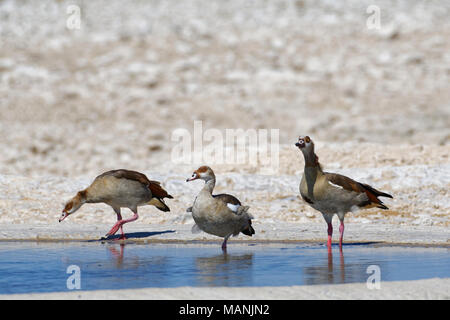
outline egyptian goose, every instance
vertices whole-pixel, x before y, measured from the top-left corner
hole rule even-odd
[[[344,216],[347,212],[362,208],[370,208],[375,207],[383,209],[388,209],[378,197],[386,197],[393,198],[391,195],[381,192],[366,184],[361,183],[339,174],[324,172],[314,151],[314,144],[309,136],[300,136],[296,145],[302,152],[305,160],[304,174],[299,187],[302,199],[315,209],[321,212],[328,225],[328,237],[327,246],[329,251],[331,251],[332,234],[333,230],[332,225],[332,218],[334,214],[338,215],[340,222],[340,239],[339,244],[341,252],[344,230]]]
[[[252,217],[248,212],[249,206],[242,206],[241,202],[234,196],[227,194],[222,194],[212,195],[216,180],[215,174],[211,168],[206,166],[202,166],[193,173],[191,177],[186,180],[187,182],[199,179],[205,181],[205,185],[196,198],[192,207],[188,208],[187,212],[191,212],[195,223],[192,229],[194,233],[200,230],[224,238],[222,245],[222,250],[226,252],[227,240],[231,235],[236,236],[241,232],[246,235],[251,236],[255,233],[251,221]]]
[[[106,172],[96,177],[89,187],[79,192],[70,200],[66,204],[62,212],[62,215],[58,222],[60,222],[79,209],[85,203],[105,203],[111,206],[117,215],[117,222],[105,236],[106,237],[114,235],[120,227],[121,233],[120,239],[126,239],[123,230],[123,224],[134,221],[138,219],[137,207],[149,204],[154,206],[160,210],[165,212],[170,211],[169,207],[163,201],[164,198],[173,198],[160,186],[160,182],[156,181],[150,180],[143,174],[135,171],[120,169]],[[134,214],[130,219],[122,219],[121,212],[122,207],[129,208]]]

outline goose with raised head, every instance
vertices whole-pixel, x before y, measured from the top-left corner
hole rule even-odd
[[[350,211],[376,207],[385,210],[389,208],[377,197],[383,197],[394,198],[389,194],[379,191],[367,184],[358,182],[350,178],[340,174],[324,172],[315,153],[314,144],[309,136],[300,136],[298,140],[295,144],[302,152],[305,160],[304,173],[299,188],[302,199],[312,207],[321,212],[328,226],[328,237],[327,246],[329,251],[331,251],[332,235],[333,231],[332,222],[332,218],[334,214],[338,215],[340,222],[339,230],[340,234],[339,246],[341,251],[344,231],[344,218],[346,213]]]

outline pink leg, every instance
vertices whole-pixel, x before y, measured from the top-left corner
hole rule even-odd
[[[120,237],[117,239],[122,240],[124,240],[128,237],[125,237],[125,233],[123,233],[123,224],[121,224],[120,227]],[[119,213],[117,215],[117,221],[118,221],[122,220],[122,216],[119,211]]]
[[[125,240],[126,238],[126,237],[123,231],[123,227],[122,225],[120,226],[121,236],[117,239],[121,240]]]
[[[117,215],[117,221],[116,223],[111,229],[105,236],[107,237],[108,236],[113,235],[117,232],[120,227],[122,231],[122,227],[120,223],[121,219],[122,221],[121,211],[120,213],[120,208],[113,207],[114,210]]]
[[[123,231],[123,225],[124,224],[120,225],[121,236],[117,239],[121,240],[125,240],[126,239],[125,235]],[[122,217],[119,211],[118,216],[118,221],[122,220]]]
[[[328,239],[327,243],[328,251],[331,252],[332,237],[333,229],[331,222],[329,223],[328,224],[328,231],[327,229],[328,235]]]
[[[105,236],[107,237],[108,236],[114,235],[118,230],[121,226],[122,224],[120,223],[124,220],[120,220],[115,223],[115,224],[111,229]]]
[[[123,222],[120,226],[121,236],[117,239],[120,240],[124,240],[126,239],[125,235],[123,231]],[[120,213],[118,215],[118,221],[121,221],[122,219],[122,217]]]
[[[339,228],[340,236],[339,247],[340,245],[340,251],[342,251],[342,245],[344,230],[344,223],[342,220]]]
[[[134,221],[138,219],[138,215],[136,211],[135,213],[132,217],[128,219],[124,219],[117,221],[115,225],[112,228],[106,235],[106,236],[110,236],[115,234],[118,230],[120,227],[122,233],[120,238],[118,239],[126,239],[125,236],[123,232],[123,227],[122,229],[123,224]]]

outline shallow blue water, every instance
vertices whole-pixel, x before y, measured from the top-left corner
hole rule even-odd
[[[367,273],[367,268],[373,264],[379,268],[381,281],[411,280],[438,277],[450,277],[450,248],[407,247],[401,246],[383,246],[371,244],[345,245],[343,255],[339,254],[338,247],[334,247],[333,255],[329,256],[325,247],[318,244],[249,244],[229,243],[228,254],[223,254],[218,244],[122,244],[112,242],[58,243],[0,242],[0,294],[15,293],[69,291],[67,281],[70,276],[79,276],[73,284],[79,283],[82,290],[114,289],[152,287],[201,286],[276,286],[362,282],[366,282],[371,273]],[[67,272],[70,265],[79,267],[79,273]]]

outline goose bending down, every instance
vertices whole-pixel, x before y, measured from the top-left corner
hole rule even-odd
[[[386,197],[393,198],[391,195],[377,190],[369,185],[355,181],[348,177],[339,174],[324,172],[314,151],[314,144],[309,136],[300,136],[296,145],[302,152],[305,160],[304,174],[299,187],[302,199],[315,209],[321,212],[328,225],[328,237],[327,246],[329,251],[331,251],[332,235],[333,230],[332,223],[332,218],[334,214],[338,215],[340,222],[340,239],[339,244],[341,252],[344,230],[344,217],[347,212],[357,209],[377,207],[383,209],[388,209],[378,197]]]
[[[120,227],[121,233],[120,239],[126,239],[123,230],[123,224],[134,221],[138,219],[137,207],[149,204],[154,206],[160,210],[165,212],[170,211],[169,207],[164,203],[164,198],[173,198],[160,186],[160,182],[156,181],[150,180],[143,174],[135,171],[120,169],[106,172],[96,177],[89,187],[79,192],[70,200],[66,204],[62,212],[62,216],[59,220],[59,223],[79,209],[84,203],[105,203],[111,206],[117,215],[117,222],[105,236],[106,237],[114,235]],[[123,219],[121,215],[121,207],[129,208],[134,214],[130,219]]]
[[[227,240],[231,235],[236,236],[241,232],[246,235],[251,236],[255,233],[251,221],[252,217],[248,212],[249,206],[242,206],[241,202],[234,196],[227,194],[212,195],[216,180],[213,170],[210,167],[202,166],[192,173],[192,177],[187,179],[187,182],[199,179],[205,181],[205,185],[196,198],[192,207],[188,208],[187,212],[191,212],[195,223],[192,231],[195,232],[199,229],[210,234],[225,238],[222,245],[222,250],[226,252]]]

